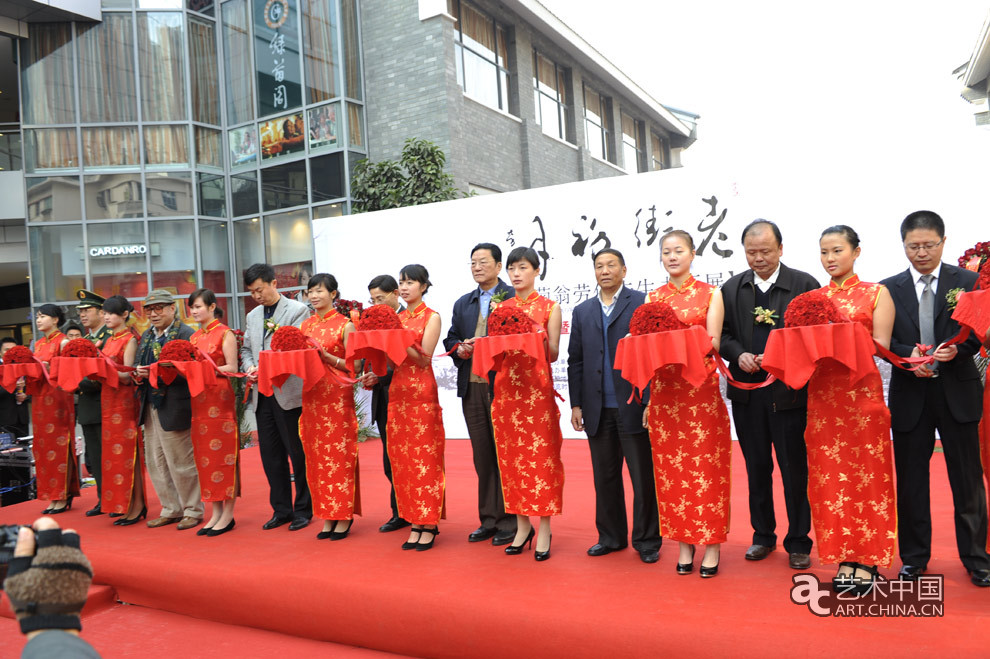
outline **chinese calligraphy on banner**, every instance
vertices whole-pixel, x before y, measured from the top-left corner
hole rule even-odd
[[[258,96],[258,115],[263,116],[284,112],[300,106],[302,101],[301,90],[300,57],[298,38],[297,0],[253,0],[255,29],[255,56]]]

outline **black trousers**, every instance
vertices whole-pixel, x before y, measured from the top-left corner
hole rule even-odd
[[[102,494],[102,424],[81,424],[85,445],[85,461],[87,469],[94,479],[96,483],[98,498],[98,504],[101,500]]]
[[[897,500],[899,553],[904,564],[925,568],[931,556],[930,461],[934,449],[936,428],[940,436],[953,500],[956,541],[961,562],[968,570],[990,569],[990,560],[985,550],[988,523],[985,490],[981,463],[977,422],[957,423],[946,405],[945,393],[939,378],[927,379],[923,410],[917,426],[909,432],[893,432],[893,443],[897,481]]]
[[[766,388],[752,391],[748,403],[732,402],[732,414],[740,446],[746,463],[751,524],[754,530],[752,543],[767,546],[775,546],[777,538],[773,496],[773,451],[780,470],[789,527],[782,546],[790,553],[810,553],[813,544],[810,538],[811,516],[807,493],[808,467],[804,434],[807,417],[806,409],[775,410],[770,389]]]
[[[625,461],[633,488],[632,546],[639,551],[657,551],[662,543],[659,529],[658,508],[649,436],[646,431],[633,434],[621,433],[616,408],[604,408],[596,435],[588,436],[596,495],[596,525],[599,543],[610,548],[622,548],[626,546],[629,535],[626,512],[622,468]]]
[[[399,518],[394,486],[392,480],[392,471],[390,459],[388,454],[387,433],[387,414],[383,414],[380,419],[376,419],[376,423],[382,442],[383,464],[384,472],[390,483],[390,505],[392,512],[392,518]]]
[[[466,394],[462,399],[462,409],[472,447],[474,465],[478,480],[478,509],[481,526],[488,529],[495,528],[501,531],[515,531],[517,525],[516,516],[505,513],[503,494],[491,418],[491,400],[487,383],[469,382]]]
[[[270,503],[275,515],[281,518],[312,517],[312,503],[306,476],[305,457],[301,443],[298,428],[302,407],[284,411],[274,397],[264,396],[259,393],[256,413],[261,461],[270,487]],[[293,474],[295,483],[295,500],[293,505],[292,492]],[[291,473],[289,467],[291,461]]]

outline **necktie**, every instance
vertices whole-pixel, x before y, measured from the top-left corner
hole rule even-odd
[[[931,285],[934,278],[931,274],[922,275],[920,279],[925,285],[920,298],[919,309],[919,323],[921,343],[934,346],[935,342],[934,321],[934,293]],[[931,368],[938,367],[936,365]]]

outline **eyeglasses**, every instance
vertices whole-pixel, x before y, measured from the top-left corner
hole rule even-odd
[[[930,252],[944,243],[944,238],[936,243],[914,244],[905,244],[906,251],[916,254],[923,250],[927,252]]]
[[[484,268],[492,265],[494,261],[487,259],[476,261],[471,261],[470,264],[471,268],[480,267]]]
[[[152,306],[145,306],[144,309],[150,314],[161,314],[164,310],[167,305],[154,305]]]

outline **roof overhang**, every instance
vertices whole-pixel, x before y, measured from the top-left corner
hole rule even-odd
[[[13,37],[28,38],[27,25],[33,23],[66,22],[74,21],[87,22],[97,22],[101,20],[101,0],[1,0],[0,5],[0,33]]]
[[[984,22],[979,38],[975,46],[962,80],[964,87],[976,87],[990,76],[990,13]]]

